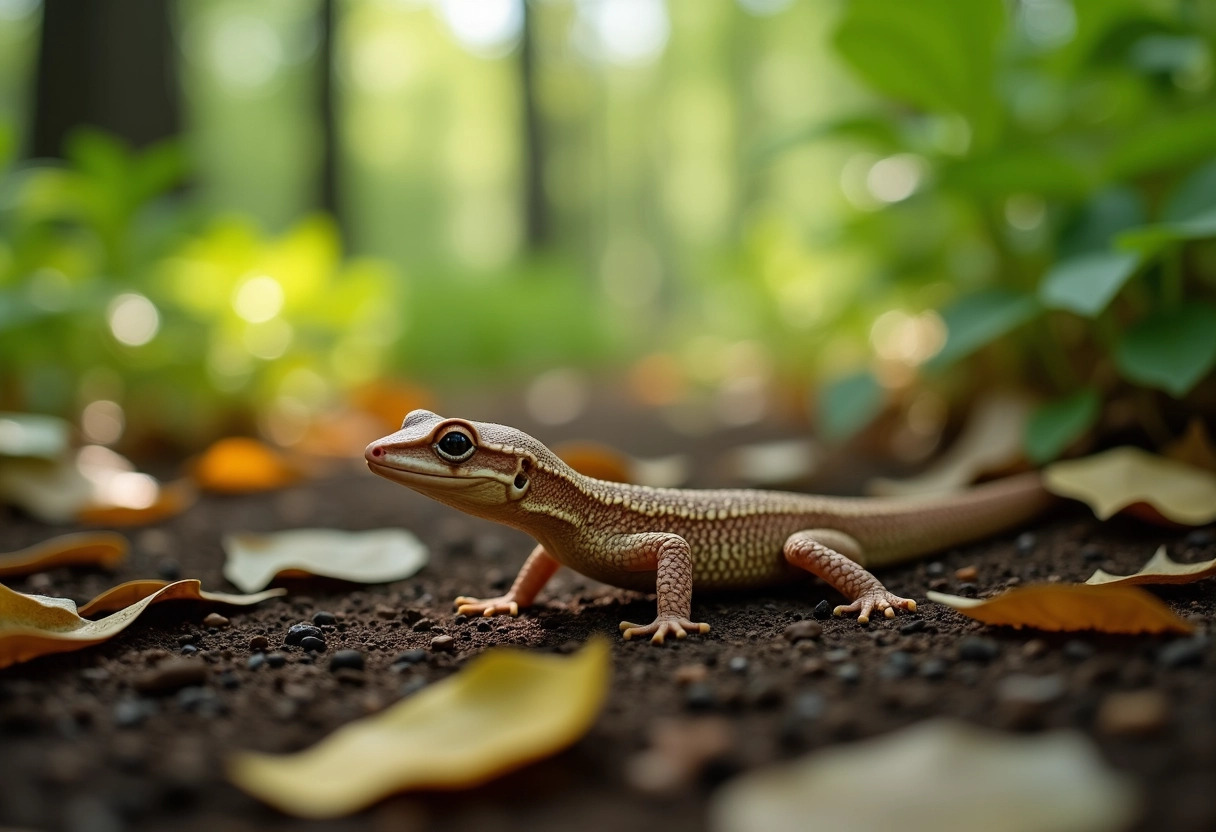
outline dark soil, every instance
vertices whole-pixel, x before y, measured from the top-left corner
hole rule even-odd
[[[707,799],[718,783],[744,770],[942,715],[1020,732],[1071,726],[1093,736],[1107,761],[1142,785],[1148,803],[1138,829],[1216,830],[1216,646],[1206,637],[1216,612],[1211,581],[1157,591],[1173,609],[1197,624],[1198,644],[1171,638],[1040,634],[981,626],[931,602],[892,621],[823,620],[820,636],[792,642],[786,629],[840,598],[818,582],[760,594],[694,598],[694,619],[712,623],[712,633],[660,648],[619,639],[617,622],[652,620],[654,598],[605,587],[565,570],[555,578],[539,606],[515,619],[469,620],[452,614],[456,594],[495,595],[508,584],[530,546],[522,535],[455,513],[353,467],[345,473],[278,493],[244,497],[207,497],[181,517],[132,534],[133,556],[116,574],[62,569],[9,583],[14,589],[86,600],[115,583],[141,577],[199,577],[208,589],[232,589],[221,577],[221,534],[312,526],[359,529],[398,525],[412,529],[432,547],[432,563],[414,580],[369,587],[319,580],[290,582],[291,595],[245,610],[175,602],[152,608],[122,635],[101,646],[0,670],[0,826],[92,832],[119,830],[457,829],[582,830],[659,829],[669,832],[705,829]],[[224,781],[223,762],[234,749],[292,752],[453,672],[486,648],[502,644],[568,652],[594,633],[614,640],[614,679],[606,708],[591,732],[572,749],[468,793],[400,795],[348,820],[318,823],[295,820],[268,809]],[[1084,580],[1095,568],[1134,572],[1162,542],[1182,561],[1216,556],[1212,534],[1172,532],[1127,521],[1097,523],[1080,506],[1065,506],[1022,537],[1016,532],[881,574],[892,592],[921,599],[929,587],[988,595],[1019,583]],[[644,762],[657,728],[673,724],[722,734],[725,747],[682,783],[678,776],[644,780]],[[602,437],[643,453],[669,452],[672,445],[701,448],[696,484],[720,481],[713,462],[734,436],[693,442],[651,427],[636,433],[620,422]],[[1103,713],[1112,693],[1155,689],[1168,705],[1163,716],[1129,728]],[[62,532],[10,514],[0,529],[0,551],[9,551]],[[184,650],[203,673],[184,671],[177,691],[148,691],[147,672]],[[337,623],[321,625],[327,652],[317,655],[284,643],[288,627],[331,612]],[[365,668],[330,669],[338,650],[360,650]],[[1038,696],[1017,693],[1017,676],[1049,677]],[[249,667],[256,652],[281,652],[285,665]],[[427,651],[422,661],[393,669],[394,658],[411,647]],[[455,638],[451,653],[430,649],[437,634]],[[221,612],[232,625],[216,628],[202,623],[210,612]],[[972,565],[974,581],[959,581],[954,572]],[[262,636],[269,650],[250,646]]]

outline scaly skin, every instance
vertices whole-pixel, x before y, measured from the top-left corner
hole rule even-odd
[[[767,586],[789,581],[801,570],[818,575],[852,602],[835,608],[836,615],[854,611],[864,623],[875,609],[890,619],[897,609],[914,610],[916,602],[890,594],[865,567],[882,567],[991,535],[1029,520],[1052,502],[1036,474],[1019,475],[944,498],[908,499],[833,498],[772,491],[662,489],[595,480],[577,473],[534,438],[507,426],[442,417],[417,409],[407,416],[400,431],[370,444],[364,454],[373,472],[469,513],[521,529],[539,541],[508,593],[493,599],[457,598],[458,612],[473,615],[515,614],[530,605],[561,564],[609,585],[657,592],[658,616],[650,625],[620,624],[625,639],[650,635],[652,642],[709,631],[709,625],[690,621],[692,589],[735,589]]]

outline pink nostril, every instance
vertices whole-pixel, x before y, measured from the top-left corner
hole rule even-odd
[[[384,452],[381,447],[375,447],[372,451],[372,456],[378,457],[383,456]]]

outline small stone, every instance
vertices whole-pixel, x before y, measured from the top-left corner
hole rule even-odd
[[[846,663],[839,666],[836,671],[836,675],[839,679],[847,684],[855,684],[861,680],[861,671],[858,665],[851,663]]]
[[[116,703],[113,710],[113,720],[116,727],[126,728],[137,727],[156,712],[156,705],[151,701],[144,699],[124,699]]]
[[[426,650],[419,648],[414,648],[403,652],[393,659],[392,666],[403,666],[416,664],[425,660],[428,654]]]
[[[958,647],[958,658],[963,661],[986,663],[998,657],[1000,652],[999,645],[992,639],[976,636],[969,636],[960,641]]]
[[[728,669],[732,672],[739,674],[745,673],[748,669],[749,663],[748,658],[741,656],[735,656],[730,659],[728,663]]]
[[[181,647],[181,651],[180,651],[182,655],[191,655],[195,654],[199,652],[199,648],[192,644],[186,644]]]
[[[324,652],[326,649],[326,644],[323,639],[311,636],[306,636],[300,641],[300,645],[305,651],[312,652]]]
[[[1050,648],[1047,642],[1041,639],[1031,639],[1022,645],[1021,652],[1024,657],[1032,659],[1040,657],[1046,654]]]
[[[392,607],[387,605],[379,605],[374,609],[374,614],[379,618],[385,620],[394,620],[398,618],[398,611]]]
[[[925,568],[926,576],[933,578],[945,576],[945,566],[939,561],[934,561],[927,564]]]
[[[1018,554],[1023,556],[1031,554],[1037,546],[1037,538],[1033,532],[1024,532],[1015,539],[1015,548]]]
[[[938,658],[931,658],[922,663],[918,671],[920,676],[926,679],[933,680],[939,680],[945,677],[947,674],[949,666],[945,660]]]
[[[684,699],[685,707],[691,710],[706,710],[714,708],[717,704],[717,698],[712,688],[704,682],[690,684],[685,690]]]
[[[207,615],[203,620],[203,625],[207,627],[223,628],[230,626],[230,620],[224,616],[213,612]]]
[[[1088,544],[1081,548],[1081,555],[1084,562],[1088,563],[1092,563],[1103,560],[1106,556],[1106,552],[1102,547],[1095,544]]]
[[[1000,680],[997,685],[996,692],[997,697],[1001,702],[1015,706],[1043,706],[1059,700],[1066,693],[1067,687],[1064,677],[1060,675],[1036,676],[1025,674],[1013,674]]]
[[[957,592],[960,596],[969,597],[976,597],[978,594],[978,587],[975,583],[967,582],[961,582],[957,588]]]
[[[359,671],[364,669],[364,656],[360,651],[351,649],[343,649],[335,652],[331,658],[330,663],[331,672],[341,669],[350,669]]]
[[[1140,691],[1111,693],[1106,696],[1099,706],[1095,721],[1097,729],[1106,735],[1124,737],[1147,737],[1161,732],[1169,722],[1170,709],[1168,699],[1159,691],[1149,689]]]
[[[811,721],[820,718],[826,710],[827,704],[823,695],[814,691],[803,691],[793,698],[789,712],[789,716],[800,721]]]
[[[906,622],[899,627],[899,632],[904,635],[911,635],[923,631],[926,627],[926,623],[924,619],[915,619]]]
[[[286,664],[287,660],[286,654],[276,651],[265,655],[266,663],[272,668],[281,668]]]
[[[1194,637],[1192,638],[1175,640],[1158,651],[1157,660],[1160,665],[1169,668],[1197,665],[1201,664],[1207,647],[1207,639],[1202,637]]]
[[[891,680],[909,676],[915,670],[915,662],[911,654],[904,651],[895,651],[888,655],[887,660],[879,672],[880,678]]]
[[[434,627],[435,623],[434,621],[428,618],[422,618],[413,623],[412,629],[417,632],[424,632],[429,631]]]
[[[199,686],[191,686],[181,689],[176,696],[176,701],[183,710],[195,712],[207,717],[214,717],[226,712],[227,708],[213,689]]]
[[[183,645],[189,644],[194,642],[196,638],[195,634],[191,633],[187,633],[179,636],[177,640],[179,645]]]
[[[815,619],[824,620],[829,619],[832,614],[832,608],[826,600],[821,600],[813,609],[812,614]]]
[[[850,651],[846,648],[835,648],[824,653],[824,659],[829,662],[834,663],[841,663],[847,661],[851,656]]]
[[[218,679],[221,686],[230,690],[240,687],[240,680],[235,672],[230,670],[221,673]]]
[[[249,657],[246,664],[248,669],[253,670],[260,668],[267,660],[265,654],[259,652],[254,654]]]
[[[313,614],[312,619],[313,624],[317,626],[322,626],[335,625],[337,622],[336,616],[332,612],[324,611],[318,611]]]
[[[1065,657],[1070,660],[1079,662],[1084,661],[1092,657],[1095,652],[1094,648],[1087,642],[1077,639],[1071,639],[1064,644],[1062,651]]]
[[[301,645],[305,638],[323,639],[323,633],[319,628],[313,625],[304,623],[299,623],[290,627],[285,638],[285,643],[289,645]]]
[[[803,620],[794,623],[786,627],[783,632],[786,639],[792,643],[794,643],[805,640],[813,640],[819,638],[823,631],[822,625],[812,620]]]
[[[1185,546],[1192,548],[1204,548],[1216,544],[1216,529],[1207,528],[1209,529],[1199,529],[1189,532],[1185,539]]]
[[[250,649],[256,652],[261,652],[266,650],[269,646],[269,641],[265,635],[256,635],[250,639],[249,645]]]
[[[957,581],[966,582],[973,582],[977,581],[979,575],[977,567],[973,565],[969,565],[955,570],[954,575]]]
[[[707,666],[700,664],[680,665],[673,674],[673,678],[677,685],[684,686],[704,682],[708,678],[709,672]]]
[[[187,686],[203,684],[207,680],[208,670],[207,665],[199,660],[177,659],[168,659],[135,679],[133,687],[139,692],[153,694],[161,694],[170,693]]]
[[[455,648],[455,639],[447,635],[441,635],[431,638],[430,647],[433,652],[452,652]]]

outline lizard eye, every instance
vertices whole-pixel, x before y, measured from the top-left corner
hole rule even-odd
[[[460,429],[453,429],[440,438],[434,447],[441,457],[452,462],[461,462],[469,458],[475,450],[475,446],[471,438]]]

